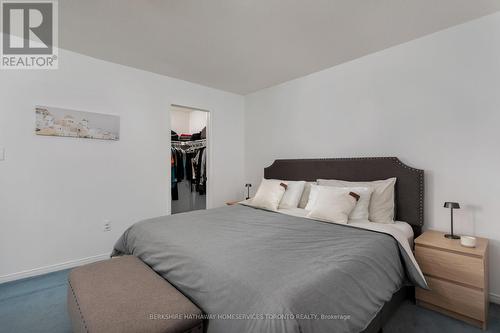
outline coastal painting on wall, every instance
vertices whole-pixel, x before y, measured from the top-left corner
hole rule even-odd
[[[120,120],[119,116],[64,109],[51,107],[39,106],[35,106],[36,116],[36,134],[46,136],[56,136],[93,139],[108,140],[119,140],[120,130]]]

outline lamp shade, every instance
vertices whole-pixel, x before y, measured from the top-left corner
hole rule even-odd
[[[455,202],[445,202],[444,204],[444,208],[448,208],[459,209],[460,207],[459,203]]]

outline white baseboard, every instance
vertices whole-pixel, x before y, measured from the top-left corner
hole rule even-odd
[[[21,279],[36,276],[45,274],[57,271],[71,268],[94,262],[109,259],[110,257],[109,253],[79,259],[56,264],[43,267],[32,269],[19,272],[0,276],[0,284],[3,283]]]
[[[490,292],[489,297],[490,302],[495,303],[500,305],[500,295],[495,294],[491,293]]]

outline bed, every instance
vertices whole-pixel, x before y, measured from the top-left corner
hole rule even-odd
[[[138,257],[200,307],[206,315],[208,332],[378,332],[403,299],[411,295],[411,284],[425,287],[425,282],[411,252],[402,240],[383,230],[378,231],[311,220],[298,216],[267,211],[240,205],[155,218],[137,223],[125,231],[115,245],[113,255],[131,254]],[[339,179],[355,181],[368,181],[397,177],[395,198],[396,204],[396,219],[407,223],[412,227],[415,237],[420,234],[423,223],[423,171],[409,167],[394,157],[368,158],[278,160],[263,171],[266,179],[294,180]]]

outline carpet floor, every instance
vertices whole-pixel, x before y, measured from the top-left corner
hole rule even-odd
[[[66,308],[67,275],[69,271],[65,270],[46,275],[0,284],[0,332],[19,333],[61,333],[72,332]],[[488,330],[484,331],[438,313],[421,308],[406,300],[384,328],[384,333],[445,333],[449,332],[462,333],[500,332],[500,306],[495,304],[490,305],[489,321]]]

